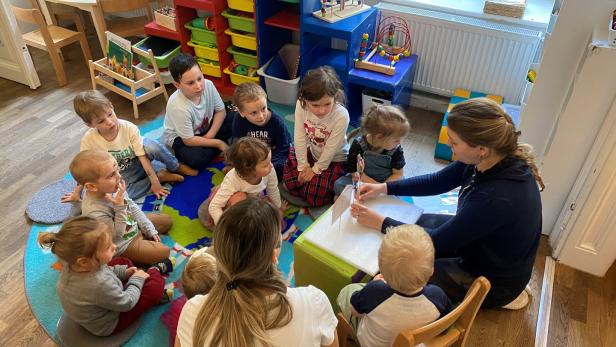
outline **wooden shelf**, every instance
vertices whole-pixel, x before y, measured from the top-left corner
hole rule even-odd
[[[300,22],[299,13],[297,12],[297,8],[291,7],[285,7],[285,8],[271,17],[265,20],[264,23],[271,26],[278,27],[298,32],[300,31]]]
[[[144,26],[144,30],[147,35],[160,37],[178,41],[180,41],[180,36],[179,32],[171,30],[165,27],[158,25],[154,20]]]

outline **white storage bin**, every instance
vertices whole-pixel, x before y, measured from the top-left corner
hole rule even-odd
[[[275,69],[279,74],[282,70],[286,70],[286,75],[293,77],[297,75],[297,70],[299,62],[299,45],[285,44],[279,51],[278,55],[273,57],[263,66],[257,71],[258,75],[264,77],[268,99],[273,102],[292,106],[296,105],[299,86],[299,76],[292,79],[286,79],[273,76],[267,73],[269,67],[274,61]],[[274,59],[279,59],[275,63]]]
[[[391,93],[386,92],[373,89],[366,88],[362,93],[362,113],[366,113],[368,109],[374,105],[384,105],[386,106],[391,105]]]

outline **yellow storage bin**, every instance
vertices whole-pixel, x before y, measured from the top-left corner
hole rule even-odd
[[[247,33],[243,34],[230,29],[226,29],[224,33],[231,36],[232,43],[234,46],[251,50],[256,51],[257,47],[256,38],[255,34],[251,34]]]
[[[238,85],[245,82],[250,82],[259,83],[259,78],[258,76],[252,77],[241,75],[231,72],[228,67],[224,69],[224,73],[229,75],[230,77],[231,83],[235,84],[233,85]]]
[[[215,61],[199,58],[198,57],[197,61],[203,73],[207,75],[220,78],[222,74],[221,72],[219,63]]]
[[[241,11],[248,12],[254,12],[254,1],[252,0],[227,0],[228,6],[229,8]]]
[[[215,61],[219,61],[219,56],[218,51],[216,47],[208,44],[201,44],[190,41],[186,44],[194,48],[196,57]]]

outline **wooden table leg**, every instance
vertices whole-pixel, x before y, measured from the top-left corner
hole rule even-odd
[[[101,8],[97,5],[93,5],[89,10],[91,15],[96,32],[102,49],[103,55],[107,56],[106,55],[107,48],[106,45],[107,40],[105,34],[106,26],[104,21],[104,17]]]

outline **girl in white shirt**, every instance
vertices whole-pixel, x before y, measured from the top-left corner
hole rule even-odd
[[[250,196],[261,196],[265,189],[267,196],[279,209],[282,205],[276,173],[271,162],[271,151],[266,143],[256,138],[244,137],[235,142],[226,154],[226,162],[233,167],[226,175],[220,186],[213,189],[208,199],[201,204],[198,211],[199,220],[209,229],[213,229],[223,213],[224,209]]]
[[[277,264],[281,245],[281,214],[278,209],[263,199],[248,198],[230,207],[222,216],[217,226],[213,241],[214,256],[217,260],[218,278],[208,295],[198,295],[189,300],[183,308],[177,330],[175,347],[218,346],[224,347],[247,346],[297,346],[301,347],[338,346],[336,331],[337,320],[326,295],[320,290],[314,287],[287,288]]]
[[[334,184],[337,179],[344,175],[344,163],[346,159],[346,132],[349,122],[349,115],[344,105],[344,94],[340,80],[332,67],[323,66],[308,71],[302,81],[299,91],[299,99],[296,105],[295,113],[294,146],[290,148],[288,159],[283,170],[283,180],[285,188],[293,195],[305,200],[306,206],[322,206],[332,203],[334,196]]]

